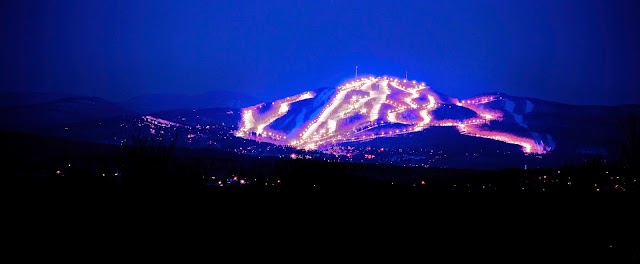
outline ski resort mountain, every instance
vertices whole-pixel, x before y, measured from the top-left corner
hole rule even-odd
[[[242,109],[242,118],[237,135],[248,138],[256,138],[276,144],[285,145],[308,149],[326,149],[338,143],[364,141],[382,137],[391,137],[403,134],[418,132],[436,126],[454,126],[461,134],[490,139],[521,146],[523,153],[543,154],[553,149],[554,143],[553,137],[541,131],[530,130],[522,115],[532,112],[535,106],[529,101],[516,109],[516,102],[497,94],[484,95],[462,100],[447,97],[432,90],[423,83],[387,77],[369,77],[353,80],[335,89],[326,89],[318,91],[311,91],[266,104],[262,104]]]

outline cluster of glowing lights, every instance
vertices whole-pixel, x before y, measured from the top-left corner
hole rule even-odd
[[[435,120],[430,112],[445,104],[429,87],[422,83],[387,77],[367,77],[353,80],[339,86],[335,92],[317,115],[297,129],[288,132],[272,130],[269,125],[287,114],[293,103],[313,98],[317,95],[312,92],[307,92],[273,102],[268,110],[262,111],[266,104],[262,104],[242,109],[242,116],[236,136],[253,139],[257,139],[281,145],[287,145],[304,149],[325,149],[337,143],[367,140],[379,137],[391,136],[423,130],[431,126],[455,126],[461,134],[491,139],[521,146],[523,152],[540,154],[547,152],[548,148],[532,139],[503,132],[490,131],[481,127],[489,122],[502,120],[503,112],[486,108],[482,105],[502,98],[494,96],[483,96],[461,101],[454,99],[449,103],[468,108],[476,113],[477,117],[461,120]],[[401,128],[388,128],[392,124],[405,125]]]
[[[242,110],[242,118],[240,128],[236,133],[236,136],[247,137],[252,132],[265,136],[274,140],[281,141],[286,140],[287,137],[284,133],[268,129],[268,125],[286,114],[289,110],[292,103],[312,98],[314,98],[315,93],[311,92],[307,92],[275,101],[271,103],[272,107],[264,113],[259,113],[260,109],[266,106],[265,104],[260,104],[252,107],[246,108]]]
[[[533,139],[522,137],[517,136],[510,134],[502,132],[490,131],[481,129],[479,126],[459,125],[458,124],[457,128],[462,134],[472,136],[491,139],[500,141],[521,146],[523,152],[528,153],[534,153],[539,154],[546,153],[548,150],[544,145],[536,143]]]
[[[166,120],[158,118],[151,116],[143,116],[143,120],[148,123],[154,125],[156,125],[162,127],[186,127],[186,126]]]

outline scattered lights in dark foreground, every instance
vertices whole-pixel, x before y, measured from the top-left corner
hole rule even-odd
[[[242,117],[235,135],[249,139],[257,139],[279,145],[284,145],[307,150],[315,149],[330,152],[330,147],[338,143],[363,141],[381,137],[387,137],[420,131],[432,126],[454,126],[461,134],[491,139],[521,146],[523,153],[543,154],[551,149],[531,138],[522,137],[507,133],[487,130],[481,126],[494,121],[500,121],[505,113],[483,107],[483,104],[502,99],[497,96],[484,96],[463,100],[453,99],[449,102],[443,102],[438,95],[423,83],[412,82],[386,77],[369,77],[356,79],[339,86],[316,118],[296,127],[290,134],[269,128],[271,124],[288,113],[292,103],[313,98],[317,96],[311,91],[272,102],[268,112],[260,111],[266,104],[262,104],[242,109],[241,113]],[[475,112],[478,117],[462,120],[435,120],[432,115],[433,111],[448,103],[467,108]],[[384,128],[392,124],[403,124],[404,128]]]
[[[623,170],[612,167],[604,167],[600,170],[568,168],[559,169],[543,169],[529,168],[529,170],[481,172],[471,180],[460,180],[455,170],[447,171],[446,182],[437,177],[430,177],[434,171],[423,166],[412,167],[380,165],[381,166],[403,172],[403,178],[393,177],[394,173],[384,176],[379,184],[389,186],[388,188],[400,188],[432,190],[443,190],[457,192],[480,192],[503,191],[534,192],[559,192],[563,191],[578,192],[632,192],[638,190],[637,177]],[[300,183],[293,183],[285,176],[281,175],[282,169],[271,168],[272,172],[264,172],[264,168],[247,170],[242,164],[252,163],[245,160],[259,161],[252,155],[238,155],[235,166],[221,163],[207,170],[205,174],[198,175],[204,185],[213,188],[257,188],[283,188],[294,184],[297,189]],[[255,164],[286,164],[283,168],[302,166],[318,166],[322,168],[331,167],[333,161],[353,161],[331,155],[323,156],[335,158],[327,160],[320,159],[309,151],[291,149],[270,145],[274,150],[295,151],[281,156],[272,156],[264,163]],[[79,173],[86,173],[86,164],[73,160],[65,160],[47,169],[52,177],[61,179],[74,178]],[[96,176],[109,182],[128,177],[127,172],[117,166],[90,170]],[[330,181],[310,181],[307,186],[323,190],[350,183],[346,177]],[[377,165],[357,164],[347,165],[363,169],[363,175],[379,174]],[[376,156],[389,152],[394,156],[398,155],[399,150],[381,148],[368,150],[377,153]],[[438,151],[425,150],[435,156],[444,156]],[[259,148],[243,145],[242,149],[252,151]],[[411,177],[404,178],[404,172],[409,172]],[[412,151],[404,148],[402,154]],[[501,179],[507,179],[507,183],[500,183]],[[586,178],[585,174],[594,174]],[[323,155],[320,151],[316,154]]]

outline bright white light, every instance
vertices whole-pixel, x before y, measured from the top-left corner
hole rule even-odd
[[[331,133],[335,132],[336,128],[336,124],[337,124],[336,120],[329,119],[328,121],[328,125],[329,133]]]
[[[394,112],[389,112],[387,117],[388,121],[394,123],[398,122],[396,118],[396,113]]]
[[[423,119],[423,121],[417,125],[421,126],[424,126],[428,125],[431,119],[432,118],[428,115],[428,111],[426,110],[422,110],[418,113],[420,113],[420,115]]]
[[[260,124],[262,125],[258,125],[257,128],[256,132],[259,134],[262,134],[264,130],[264,129],[267,124]]]
[[[287,104],[282,104],[279,109],[279,113],[282,114],[286,114],[289,109],[289,105]]]
[[[428,95],[429,104],[428,107],[430,109],[432,109],[436,107],[436,102],[435,98],[431,95]]]

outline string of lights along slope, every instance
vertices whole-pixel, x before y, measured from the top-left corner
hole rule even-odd
[[[313,116],[311,120],[299,124],[289,132],[274,129],[270,126],[277,120],[286,117],[293,103],[317,97],[316,93],[311,91],[272,102],[270,107],[264,103],[242,109],[242,117],[235,135],[244,138],[263,141],[281,145],[287,145],[302,149],[315,149],[322,150],[339,143],[369,140],[381,137],[388,137],[406,133],[412,133],[424,130],[434,126],[453,126],[463,135],[485,138],[521,146],[523,152],[530,154],[542,154],[551,150],[542,143],[530,138],[487,129],[486,124],[502,121],[504,115],[501,111],[484,107],[488,103],[502,98],[495,96],[482,96],[465,100],[451,99],[446,103],[425,84],[391,77],[367,77],[353,79],[338,87],[328,99],[318,114]],[[477,114],[473,118],[436,120],[433,116],[433,111],[446,105],[455,105],[469,109]]]

